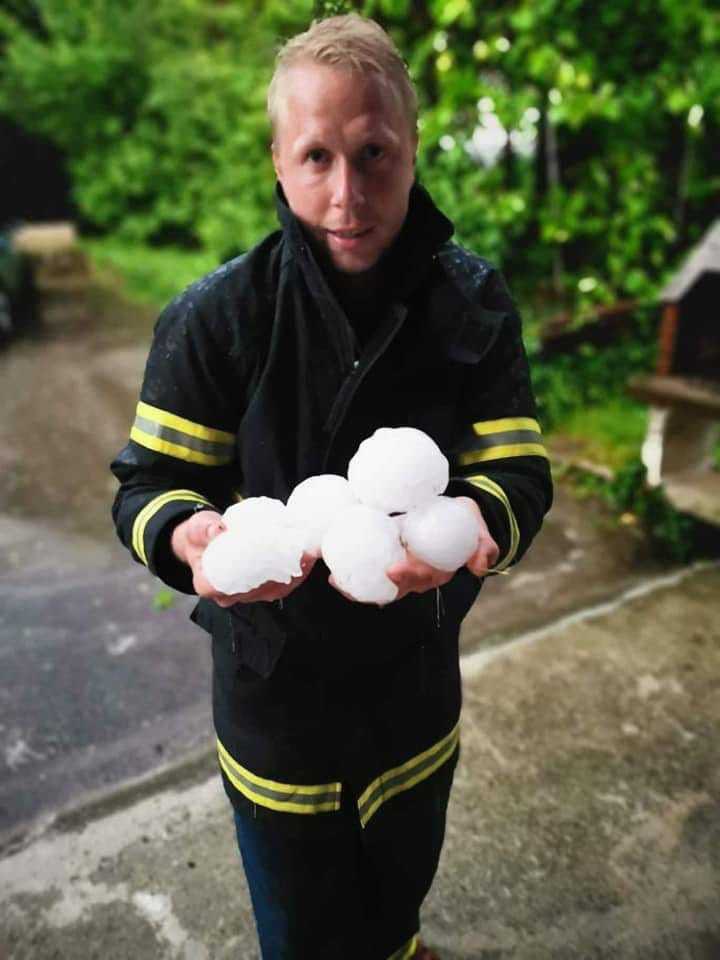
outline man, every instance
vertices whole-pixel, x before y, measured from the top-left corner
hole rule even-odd
[[[282,230],[191,287],[166,308],[158,323],[130,441],[112,466],[122,484],[113,510],[120,536],[136,557],[168,584],[201,597],[192,618],[212,635],[214,713],[221,773],[234,813],[264,960],[402,960],[433,956],[418,940],[419,910],[437,868],[459,738],[458,631],[484,576],[517,562],[536,532],[551,501],[550,475],[535,414],[518,317],[501,276],[487,262],[448,242],[453,228],[415,181],[416,99],[405,65],[388,36],[373,22],[351,15],[319,21],[281,50],[268,98]],[[213,589],[202,573],[201,556],[209,541],[224,527],[219,513],[240,495],[286,498],[299,481],[318,473],[343,473],[360,442],[380,426],[416,426],[432,436],[452,461],[449,495],[459,497],[482,522],[476,553],[454,577],[411,557],[387,571],[398,586],[398,600],[384,607],[354,603],[336,591],[322,562],[303,557],[303,574],[288,585],[267,583],[245,595],[224,596]]]

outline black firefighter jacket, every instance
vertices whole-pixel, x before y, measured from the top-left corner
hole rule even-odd
[[[298,482],[319,473],[344,474],[358,444],[381,426],[413,426],[430,434],[451,461],[450,494],[475,498],[501,551],[496,573],[516,563],[527,549],[552,501],[551,479],[535,409],[517,312],[501,275],[485,260],[449,242],[453,226],[416,184],[402,233],[385,259],[388,290],[373,333],[362,349],[315,259],[300,226],[279,192],[278,207],[282,230],[188,288],[163,311],[157,323],[130,440],[111,466],[121,485],[112,511],[120,538],[135,558],[172,587],[192,593],[191,572],[172,557],[169,544],[172,527],[198,509],[211,505],[221,511],[242,496],[287,497]],[[460,703],[457,644],[458,628],[482,584],[464,568],[443,588],[380,607],[350,602],[327,584],[328,570],[319,560],[307,581],[282,602],[239,605],[228,611],[201,599],[192,618],[212,635],[214,715],[222,775],[231,800],[287,812],[316,813],[339,809],[342,783],[352,785],[363,826],[388,797],[429,775],[456,752]]]

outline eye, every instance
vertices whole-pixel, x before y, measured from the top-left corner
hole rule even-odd
[[[363,151],[365,159],[374,160],[378,160],[384,156],[384,151],[383,147],[375,143],[370,143],[365,146]]]
[[[314,165],[319,165],[327,160],[327,151],[321,148],[312,148],[306,152],[306,161],[308,161]]]

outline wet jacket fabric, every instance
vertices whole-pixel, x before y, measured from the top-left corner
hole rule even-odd
[[[475,498],[501,551],[495,573],[516,564],[531,542],[552,499],[550,473],[536,414],[518,314],[502,277],[487,261],[450,242],[452,225],[417,184],[401,234],[384,261],[387,284],[372,336],[361,346],[314,256],[302,228],[278,192],[281,230],[188,288],[165,309],[157,322],[130,440],[111,465],[121,484],[112,510],[119,535],[134,557],[176,590],[192,593],[190,570],[172,557],[169,544],[173,527],[196,510],[211,506],[221,511],[242,496],[287,497],[298,482],[316,473],[344,473],[359,443],[381,426],[414,426],[430,434],[451,461],[449,495]],[[239,605],[228,611],[201,599],[192,618],[212,636],[214,669],[213,694],[220,763],[230,799],[297,814],[339,810],[341,784],[353,783],[360,811],[377,810],[389,796],[433,772],[457,750],[460,703],[457,640],[460,625],[482,583],[464,568],[442,589],[408,597],[382,608],[350,602],[327,584],[328,571],[320,560],[306,582],[282,602]]]

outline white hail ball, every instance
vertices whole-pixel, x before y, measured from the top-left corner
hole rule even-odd
[[[298,484],[292,492],[287,502],[287,509],[291,522],[305,531],[305,551],[316,557],[320,556],[323,537],[340,512],[357,503],[347,480],[343,477],[331,474],[324,474],[310,477]]]
[[[322,556],[330,570],[338,587],[356,600],[367,603],[386,604],[397,598],[398,587],[384,574],[386,570],[405,558],[405,552],[400,541],[398,527],[393,519],[378,511],[362,505],[355,505],[341,513],[324,536],[322,544]]]
[[[247,499],[227,510],[223,517],[228,529],[213,539],[202,554],[202,565],[204,574],[215,589],[225,594],[246,593],[269,581],[287,583],[293,578],[302,574],[301,564],[304,542],[304,532],[290,524],[284,504],[280,501],[262,497]]]
[[[287,522],[285,505],[281,500],[263,496],[246,498],[227,508],[223,515],[223,521],[228,529],[238,528],[248,522],[283,523]]]
[[[362,503],[388,513],[405,512],[421,505],[428,500],[444,491],[449,481],[449,464],[439,447],[427,434],[415,428],[401,427],[397,428],[381,428],[360,444],[348,467],[348,478],[352,491]]]
[[[401,521],[401,538],[411,552],[420,559],[432,566],[445,571],[455,571],[465,564],[477,549],[480,532],[480,522],[468,506],[450,497],[439,496],[406,514]]]

